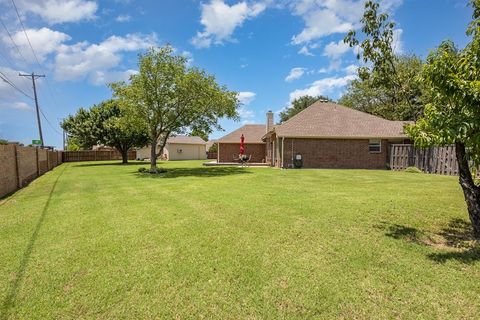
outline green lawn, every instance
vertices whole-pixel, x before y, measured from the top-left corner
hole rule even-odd
[[[454,177],[383,171],[349,170],[280,170],[268,168],[204,168],[196,161],[162,163],[169,171],[160,178],[137,174],[137,169],[148,164],[78,163],[63,164],[0,203],[0,318],[25,319],[81,319],[216,318],[220,319],[337,318],[409,318],[478,319],[480,312],[480,254],[469,238],[466,209],[460,187]]]

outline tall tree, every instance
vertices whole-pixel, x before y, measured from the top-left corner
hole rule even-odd
[[[333,101],[327,97],[323,96],[319,96],[313,97],[314,96],[305,95],[297,98],[292,101],[292,103],[291,107],[281,112],[279,116],[280,116],[280,123],[282,123],[286,121],[300,112],[310,106],[318,100]]]
[[[198,136],[202,138],[203,140],[207,142],[209,139],[209,138],[208,134],[199,130],[195,129],[193,129],[189,134],[189,136]]]
[[[214,77],[199,69],[188,66],[188,60],[184,57],[175,55],[173,50],[169,45],[161,48],[152,48],[139,56],[139,73],[131,77],[130,83],[120,82],[111,85],[114,95],[119,98],[129,111],[129,115],[139,125],[147,129],[151,146],[151,172],[157,172],[157,156],[162,153],[167,140],[171,134],[181,134],[194,129],[207,134],[211,133],[215,129],[221,129],[218,119],[223,117],[230,118],[237,118],[237,108],[239,103],[236,92],[230,91],[225,87],[218,85]],[[157,153],[157,144],[159,149]]]
[[[353,47],[359,47],[358,59],[362,59],[364,63],[370,63],[371,66],[363,66],[358,69],[359,80],[352,82],[345,98],[340,100],[344,103],[352,105],[359,103],[367,106],[366,111],[379,114],[393,120],[415,120],[423,113],[422,92],[420,77],[422,62],[417,56],[400,56],[395,53],[395,23],[389,20],[389,14],[380,11],[380,5],[377,1],[367,0],[365,4],[365,9],[361,24],[364,38],[361,42],[355,30],[350,31],[343,41]],[[369,100],[365,105],[365,97],[360,96],[364,92]]]
[[[429,102],[426,106],[424,116],[415,124],[407,127],[407,132],[414,140],[416,145],[423,147],[435,145],[446,145],[455,144],[456,154],[459,170],[459,182],[463,191],[475,238],[480,239],[480,187],[475,182],[472,173],[480,163],[480,23],[480,0],[472,0],[473,12],[473,20],[467,31],[467,35],[471,37],[471,42],[462,50],[458,50],[452,42],[446,41],[428,56],[423,72],[423,79]]]
[[[369,76],[353,80],[349,84],[343,96],[339,99],[339,103],[346,106],[391,120],[414,120],[421,116],[423,109],[422,93],[423,89],[421,79],[421,73],[423,64],[422,60],[415,56],[398,56],[394,61],[399,83],[402,83],[402,90],[408,92],[419,103],[405,103],[405,101],[397,99],[396,92],[387,86],[380,84],[376,81],[374,76]]]
[[[124,116],[124,112],[115,100],[107,100],[89,109],[80,108],[75,115],[71,115],[64,120],[61,125],[68,135],[70,140],[83,149],[91,149],[94,145],[103,144],[117,149],[121,154],[123,163],[128,163],[128,152],[131,148],[145,146],[148,142],[148,137],[143,127],[137,125]]]

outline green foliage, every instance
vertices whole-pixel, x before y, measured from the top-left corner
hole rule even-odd
[[[148,142],[148,136],[143,127],[138,125],[125,116],[125,112],[119,105],[118,101],[112,100],[107,100],[89,109],[80,108],[75,115],[71,115],[62,122],[61,126],[69,134],[68,148],[90,149],[95,145],[102,144],[116,148],[123,156],[124,163],[126,161],[126,155],[129,149],[133,147],[144,147]]]
[[[2,139],[0,139],[0,145],[7,145],[8,144],[8,140]]]
[[[211,147],[208,149],[208,153],[209,152],[213,153],[218,152],[218,145],[217,143],[213,143]]]
[[[349,87],[346,94],[338,101],[342,104],[392,120],[416,120],[423,112],[421,73],[422,60],[415,56],[400,56],[395,53],[394,40],[395,23],[389,20],[388,14],[379,12],[380,6],[378,2],[368,0],[365,4],[365,11],[361,21],[364,40],[360,42],[355,30],[350,31],[343,41],[353,47],[360,47],[357,59],[362,59],[364,63],[368,63],[372,66],[363,66],[358,69],[359,79],[352,82]]]
[[[339,99],[339,103],[346,106],[391,120],[413,120],[418,118],[423,112],[423,102],[410,104],[403,100],[397,99],[396,92],[385,86],[378,84],[373,77],[367,77],[364,79],[356,79],[350,82],[343,96]],[[398,56],[394,61],[397,76],[399,83],[402,83],[402,90],[409,92],[414,96],[417,101],[421,102],[423,89],[420,75],[422,70],[423,62],[417,56]]]
[[[76,137],[68,137],[67,141],[66,150],[69,151],[77,151],[81,150],[81,148],[79,144],[75,138]]]
[[[419,168],[412,166],[411,167],[407,167],[404,171],[408,173],[422,173],[422,172]]]
[[[190,132],[189,136],[197,136],[201,137],[206,143],[209,139],[209,138],[208,134],[199,130],[195,129],[193,130],[191,131],[193,132]]]
[[[469,157],[476,165],[480,164],[480,28],[480,21],[476,15],[479,9],[479,1],[474,1],[474,19],[468,30],[468,34],[472,37],[471,42],[462,50],[457,49],[451,41],[445,41],[428,56],[423,72],[423,80],[426,87],[429,102],[426,107],[424,116],[414,125],[407,127],[407,131],[418,146],[446,145],[457,143],[464,144]]]
[[[173,50],[169,45],[158,49],[152,48],[139,56],[139,73],[132,76],[129,84],[122,82],[110,84],[114,94],[128,110],[129,119],[147,130],[153,152],[158,155],[162,152],[168,138],[172,134],[181,134],[194,130],[208,135],[215,129],[221,129],[218,118],[238,118],[236,110],[239,103],[237,92],[229,91],[226,87],[218,85],[214,77],[197,68],[188,67],[187,58],[174,54]],[[156,157],[151,158],[151,167],[156,168]],[[160,151],[156,152],[157,141],[160,146]]]
[[[294,99],[292,102],[292,106],[284,111],[283,110],[280,114],[280,119],[279,123],[283,123],[303,110],[307,108],[317,101],[319,100],[332,101],[334,101],[325,96],[319,96],[315,97],[307,95]]]

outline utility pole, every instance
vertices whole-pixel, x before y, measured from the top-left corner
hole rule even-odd
[[[19,74],[19,76],[27,77],[31,78],[33,86],[34,95],[36,108],[36,112],[38,125],[39,133],[41,144],[41,148],[44,148],[44,143],[41,125],[40,114],[36,89],[35,80],[36,78],[45,77],[45,75],[37,75],[32,72],[31,74]]]

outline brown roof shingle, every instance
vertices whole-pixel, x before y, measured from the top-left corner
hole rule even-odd
[[[403,132],[403,128],[406,122],[400,121],[391,121],[340,105],[333,103],[318,101],[274,129],[278,137],[313,137],[336,138],[407,138]]]
[[[251,143],[263,143],[262,138],[264,134],[265,136],[266,130],[266,125],[258,124],[247,124],[215,141],[221,143],[240,143],[240,138],[242,134],[244,135],[246,144]]]

